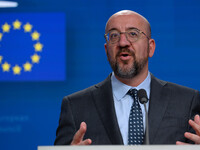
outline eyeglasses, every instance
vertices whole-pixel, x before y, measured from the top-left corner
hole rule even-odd
[[[112,44],[116,43],[120,41],[121,34],[125,34],[127,40],[132,43],[137,41],[139,38],[140,40],[140,38],[142,34],[146,36],[149,40],[150,39],[145,33],[140,30],[136,28],[132,28],[125,32],[120,32],[117,30],[111,30],[107,33],[104,36],[107,42],[111,42]]]

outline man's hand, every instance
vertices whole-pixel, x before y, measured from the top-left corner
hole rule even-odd
[[[83,138],[86,132],[87,128],[87,126],[85,122],[83,122],[80,124],[80,128],[79,129],[75,134],[71,143],[71,145],[90,145],[92,142],[92,140],[90,139],[83,140]]]
[[[190,132],[185,132],[184,136],[188,139],[189,139],[195,143],[196,144],[200,144],[200,116],[198,115],[197,114],[194,118],[194,122],[193,120],[189,120],[189,123],[191,127],[195,130],[196,134],[188,133]],[[180,145],[187,144],[179,141],[178,141],[175,143],[178,145]]]

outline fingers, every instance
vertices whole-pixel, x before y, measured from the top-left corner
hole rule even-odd
[[[199,115],[196,115],[194,119],[194,122],[193,120],[189,120],[189,123],[191,127],[195,130],[196,134],[200,136],[200,122]]]
[[[192,141],[196,144],[200,144],[200,117],[199,115],[195,115],[194,120],[194,121],[190,119],[189,121],[189,125],[195,130],[196,134],[191,133],[187,132],[185,132],[184,136],[188,139]],[[178,145],[185,145],[186,143],[178,141],[175,143]]]
[[[87,126],[85,122],[83,122],[80,124],[80,128],[79,129],[75,134],[73,138],[73,140],[71,144],[71,145],[75,145],[79,144],[82,140],[84,136],[87,129]]]
[[[200,116],[199,115],[195,115],[194,120],[194,122],[198,124],[199,126],[200,124]]]
[[[83,122],[80,124],[80,128],[79,129],[75,134],[71,143],[71,145],[90,145],[92,143],[91,139],[87,139],[83,141],[83,138],[86,132],[87,128],[87,126],[85,122]]]
[[[177,145],[190,145],[188,143],[184,143],[184,142],[177,141],[176,144]]]
[[[198,136],[198,135],[187,132],[185,132],[184,136],[188,139],[189,139],[194,142],[196,143],[194,144],[200,144],[200,136]]]
[[[87,139],[83,141],[78,145],[89,145],[93,142],[92,141],[91,139]]]

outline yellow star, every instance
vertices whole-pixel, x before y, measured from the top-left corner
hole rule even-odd
[[[32,40],[39,40],[40,35],[41,34],[36,31],[35,31],[30,35],[32,36]]]
[[[13,25],[14,29],[20,29],[21,27],[21,22],[17,20],[14,22],[13,21]]]
[[[10,25],[6,23],[3,25],[2,24],[2,28],[3,32],[9,32],[10,30]]]
[[[0,56],[0,65],[2,63],[3,57],[4,56]]]
[[[40,57],[39,55],[35,54],[32,56],[31,55],[32,62],[35,63],[39,63]]]
[[[13,70],[14,75],[19,75],[21,72],[21,67],[20,67],[17,65],[16,65],[12,68]]]
[[[3,35],[4,34],[0,33],[0,42],[2,39]]]
[[[33,26],[31,24],[27,23],[22,27],[24,28],[24,32],[31,32]]]
[[[28,62],[27,62],[22,66],[24,67],[24,71],[29,71],[30,72],[32,67],[32,66],[33,65]]]
[[[10,70],[10,63],[9,65],[6,61],[3,65],[2,63],[3,72],[9,72]]]
[[[39,51],[41,52],[43,47],[43,46],[44,45],[39,42],[37,42],[34,46],[36,52]]]

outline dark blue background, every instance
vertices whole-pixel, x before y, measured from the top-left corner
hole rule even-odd
[[[131,9],[145,16],[151,24],[152,28],[152,36],[156,42],[156,48],[155,55],[150,60],[150,71],[158,78],[194,88],[200,90],[200,71],[199,67],[200,63],[199,59],[200,51],[199,39],[200,35],[200,1],[196,0],[169,0],[165,1],[157,0],[103,0],[99,1],[91,0],[58,0],[54,1],[46,0],[19,0],[19,8],[14,8],[0,9],[0,13],[7,12],[64,12],[66,15],[66,55],[66,81],[45,81],[23,82],[0,82],[0,149],[12,149],[31,150],[36,149],[37,145],[53,145],[55,137],[55,133],[58,123],[61,101],[64,96],[87,87],[101,81],[106,78],[111,71],[105,54],[104,47],[105,40],[103,36],[106,21],[114,12],[124,9]]]

